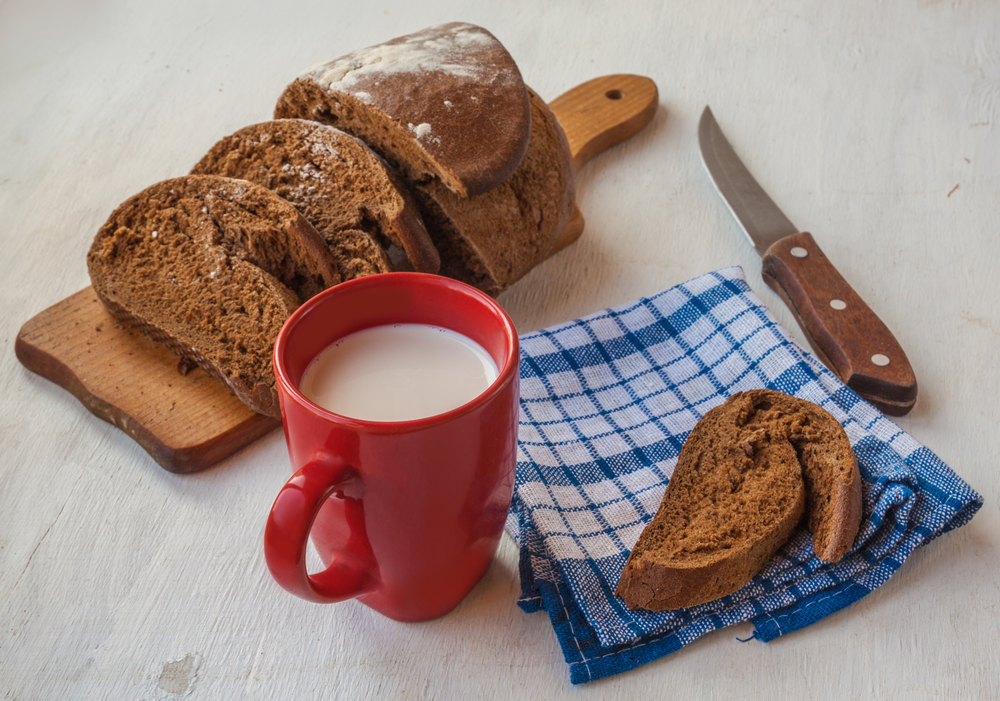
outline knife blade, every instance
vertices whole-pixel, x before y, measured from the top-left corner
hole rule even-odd
[[[698,139],[703,162],[712,181],[762,258],[762,278],[780,296],[792,312],[816,354],[846,385],[887,414],[901,417],[911,410],[917,398],[917,382],[909,361],[893,334],[845,280],[818,246],[810,233],[799,230],[781,211],[745,167],[722,132],[710,109],[706,107],[699,122]]]

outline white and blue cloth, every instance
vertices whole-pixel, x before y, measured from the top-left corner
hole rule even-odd
[[[747,285],[740,267],[707,274],[658,294],[521,337],[521,404],[515,495],[506,526],[520,546],[521,609],[548,613],[575,684],[626,671],[675,651],[706,633],[748,619],[754,623],[754,639],[767,641],[810,624],[853,603],[885,582],[917,546],[966,523],[982,505],[982,498],[936,456],[849,389],[809,353],[800,350]],[[657,613],[629,610],[613,592],[630,550],[657,509],[685,439],[700,417],[734,393],[753,388],[771,388],[820,404],[842,423],[855,451],[863,481],[863,521],[853,549],[836,564],[823,563],[813,555],[809,531],[801,528],[752,581],[729,597],[688,609]]]

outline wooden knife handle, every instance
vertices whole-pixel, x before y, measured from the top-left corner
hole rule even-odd
[[[917,382],[906,355],[892,333],[838,272],[808,232],[802,232],[783,238],[772,245],[763,255],[762,275],[766,283],[781,296],[796,318],[816,353],[852,390],[887,414],[901,417],[909,412],[917,398]]]

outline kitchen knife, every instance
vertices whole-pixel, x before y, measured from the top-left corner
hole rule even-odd
[[[784,301],[792,312],[817,355],[855,392],[887,414],[901,416],[909,412],[917,399],[916,379],[904,352],[890,331],[838,272],[808,232],[803,232],[791,223],[750,174],[724,136],[710,109],[706,107],[700,119],[698,136],[703,162],[713,182],[761,256],[763,279]]]

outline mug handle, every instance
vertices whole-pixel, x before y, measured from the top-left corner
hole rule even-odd
[[[374,589],[378,581],[370,544],[360,519],[350,536],[349,549],[338,552],[326,570],[309,576],[306,567],[306,550],[310,531],[322,505],[328,497],[357,476],[356,471],[339,458],[325,453],[317,456],[292,476],[279,492],[269,514],[264,537],[265,559],[272,576],[286,590],[306,600],[318,603],[334,603],[356,597]]]

